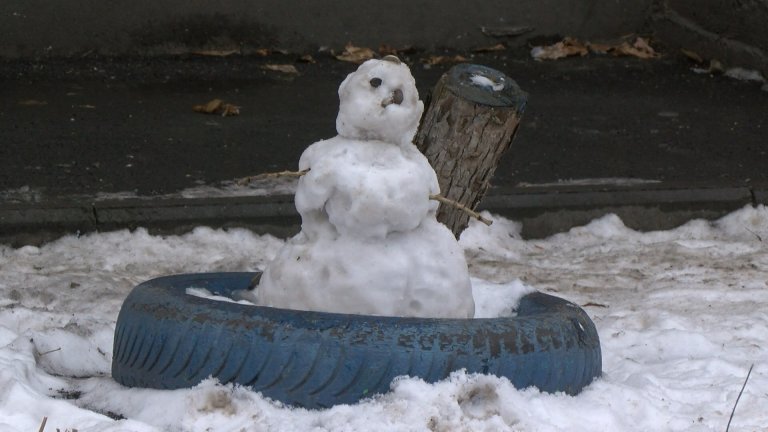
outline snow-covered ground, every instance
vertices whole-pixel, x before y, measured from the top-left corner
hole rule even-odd
[[[321,411],[285,408],[243,388],[207,381],[192,389],[168,391],[123,388],[109,378],[113,328],[122,301],[134,285],[147,279],[172,273],[261,269],[283,244],[282,240],[237,229],[226,231],[201,228],[182,236],[153,236],[142,230],[65,237],[41,247],[0,248],[0,431],[36,431],[47,416],[45,430],[112,431],[188,430],[237,431],[622,431],[723,431],[751,363],[755,365],[730,427],[734,431],[764,431],[768,426],[768,208],[745,208],[716,222],[694,221],[672,231],[641,233],[626,228],[613,214],[545,240],[521,241],[518,224],[496,217],[491,228],[475,223],[460,240],[469,261],[479,311],[495,303],[493,293],[528,285],[580,303],[595,321],[602,343],[604,376],[575,397],[515,389],[504,379],[460,373],[433,385],[405,377],[392,384],[392,392],[352,406],[339,406]]]

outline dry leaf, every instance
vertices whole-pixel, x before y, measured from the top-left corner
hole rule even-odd
[[[578,55],[583,56],[590,52],[601,54],[605,54],[610,53],[615,56],[631,56],[643,59],[649,59],[658,57],[659,55],[644,38],[637,37],[632,44],[626,41],[614,45],[594,43],[588,43],[585,44],[574,38],[566,37],[561,41],[552,45],[534,47],[531,51],[531,56],[536,60],[552,60],[570,56]]]
[[[490,27],[482,26],[481,30],[485,35],[493,37],[513,37],[521,35],[530,32],[534,30],[534,28],[529,26],[517,26],[495,27]]]
[[[656,54],[655,50],[652,48],[646,39],[641,37],[637,37],[634,44],[633,43],[634,48],[635,48],[641,51],[652,54],[655,56]]]
[[[540,46],[534,47],[531,51],[531,56],[536,60],[552,60],[575,55],[583,56],[588,53],[587,47],[577,39],[566,37],[561,41],[549,46]]]
[[[271,50],[267,48],[259,48],[254,51],[256,55],[258,55],[264,57],[268,56],[271,54]]]
[[[381,56],[392,55],[398,56],[406,54],[412,54],[417,51],[414,47],[410,46],[405,46],[400,48],[396,48],[390,45],[386,44],[382,44],[379,48],[379,53]]]
[[[453,56],[431,56],[427,58],[421,59],[421,62],[428,65],[436,65],[450,63],[455,63],[466,62],[468,59],[460,55]]]
[[[196,110],[194,111],[202,112],[210,114],[213,113],[223,105],[223,101],[219,99],[214,99],[203,105],[199,105],[192,109]]]
[[[700,64],[704,63],[704,59],[697,53],[693,51],[682,48],[681,49],[682,54],[686,56],[689,59],[695,62]]]
[[[43,101],[34,99],[29,99],[25,100],[22,100],[18,102],[19,105],[24,106],[44,106],[48,104],[47,101]]]
[[[608,44],[592,43],[587,43],[587,47],[589,51],[597,54],[607,54],[613,47],[614,46]]]
[[[379,48],[379,54],[383,56],[388,55],[393,55],[397,56],[398,54],[398,50],[390,45],[386,44],[382,44]]]
[[[632,56],[643,59],[649,59],[658,57],[658,55],[652,47],[647,42],[644,38],[637,37],[634,43],[631,45],[627,42],[623,42],[613,48],[610,52],[616,56]]]
[[[290,64],[268,64],[263,66],[260,68],[267,70],[275,71],[287,74],[297,75],[300,73],[295,66]]]
[[[316,63],[316,61],[313,57],[313,56],[309,54],[304,54],[306,55],[302,55],[299,59],[299,61],[307,63],[312,63],[312,64]]]
[[[236,116],[240,114],[240,108],[241,107],[226,103],[221,106],[221,115],[222,117],[231,116]]]
[[[240,53],[240,49],[232,49],[228,50],[206,50],[192,51],[192,54],[205,56],[224,57]]]
[[[502,51],[506,50],[506,46],[502,43],[498,43],[498,44],[492,46],[476,48],[471,51],[478,53],[493,52]]]
[[[338,60],[350,62],[355,63],[361,63],[367,60],[374,58],[375,52],[369,48],[363,47],[358,47],[349,43],[345,46],[345,50],[340,54],[335,56]]]
[[[643,54],[638,50],[632,46],[628,42],[624,42],[616,46],[612,47],[610,51],[612,55],[617,56],[632,56],[641,57]]]
[[[214,114],[224,116],[222,117],[239,115],[240,111],[239,112],[240,107],[228,103],[224,103],[221,99],[214,99],[203,105],[197,105],[193,106],[193,111],[206,114]]]

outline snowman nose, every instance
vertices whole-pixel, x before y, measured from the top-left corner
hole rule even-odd
[[[399,105],[403,102],[404,98],[403,92],[401,89],[397,89],[393,91],[392,96],[382,101],[382,107],[386,107],[391,104],[395,104]]]
[[[398,104],[398,105],[402,103],[404,98],[402,89],[395,89],[393,93],[392,99],[393,103]]]

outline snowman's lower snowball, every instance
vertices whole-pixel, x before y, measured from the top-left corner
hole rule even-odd
[[[290,240],[263,274],[259,288],[258,303],[275,307],[329,312],[374,315],[446,318],[473,318],[474,306],[463,251],[458,248],[452,234],[445,226],[434,220],[426,220],[415,230],[403,233],[393,233],[380,240],[362,239],[345,236],[334,239],[319,239],[311,242],[303,233]]]

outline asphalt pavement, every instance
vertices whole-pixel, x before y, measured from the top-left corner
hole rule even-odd
[[[240,226],[284,236],[296,231],[300,222],[289,195],[282,187],[267,197],[233,186],[233,180],[258,173],[295,169],[301,151],[312,142],[335,135],[338,83],[357,66],[316,52],[313,63],[298,61],[299,55],[141,57],[4,60],[0,66],[0,243],[37,244],[62,234],[144,226],[158,232],[181,232],[195,225]],[[591,55],[546,62],[533,61],[524,50],[478,54],[461,53],[471,62],[496,68],[514,79],[530,97],[518,135],[494,175],[493,186],[479,207],[523,222],[526,237],[541,237],[579,225],[608,212],[617,213],[629,227],[642,230],[666,229],[698,217],[714,219],[743,206],[768,203],[768,93],[758,84],[716,75],[694,73],[684,57],[671,54],[652,60]],[[425,65],[436,53],[417,52],[406,55],[423,99],[451,64]],[[240,107],[239,116],[205,115],[191,108],[216,98]],[[294,65],[299,74],[270,70],[267,65]]]

